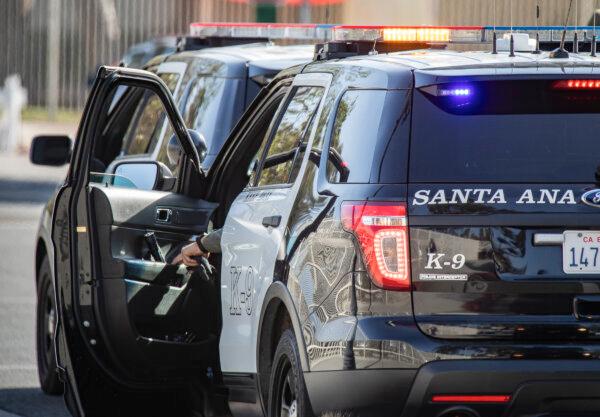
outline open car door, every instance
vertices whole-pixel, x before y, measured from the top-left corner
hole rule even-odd
[[[217,349],[220,326],[218,291],[208,267],[195,272],[170,263],[183,246],[205,231],[216,205],[188,195],[187,191],[202,183],[199,152],[203,148],[186,129],[167,87],[160,78],[150,72],[121,68],[102,67],[88,99],[75,144],[68,178],[57,197],[54,214],[53,239],[55,250],[55,286],[59,313],[56,340],[59,369],[66,386],[65,395],[68,407],[74,416],[169,415],[187,415],[185,410],[199,399],[190,397],[189,391],[199,392],[198,387],[208,386],[214,370],[218,369]],[[173,136],[169,143],[169,166],[152,160],[124,161],[114,168],[124,142],[145,148],[144,140],[151,140],[157,126],[161,128],[168,119]],[[139,115],[140,102],[144,103],[144,113]]]

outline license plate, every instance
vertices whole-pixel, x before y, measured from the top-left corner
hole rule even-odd
[[[564,238],[563,245],[563,271],[568,274],[600,274],[600,232],[592,231],[565,231],[563,234]]]

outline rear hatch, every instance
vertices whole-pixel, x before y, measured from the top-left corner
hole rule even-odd
[[[463,79],[437,77],[421,84],[414,93],[409,175],[409,215],[414,312],[417,323],[424,333],[436,338],[465,339],[575,340],[600,339],[600,82],[583,76],[559,77],[526,77],[489,80],[484,77]]]

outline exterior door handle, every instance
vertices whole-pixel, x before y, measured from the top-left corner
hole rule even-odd
[[[275,228],[279,226],[282,218],[280,214],[275,216],[270,216],[264,217],[262,221],[262,225],[265,227],[271,227]]]
[[[578,296],[574,298],[573,304],[574,308],[574,313],[575,317],[579,320],[600,320],[600,298],[597,296]]]

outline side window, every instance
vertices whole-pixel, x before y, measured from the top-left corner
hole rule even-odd
[[[154,145],[164,133],[165,127],[165,118],[162,112],[162,104],[158,98],[152,92],[146,91],[140,101],[137,109],[126,133],[124,144],[121,155],[136,155],[149,153]],[[176,73],[162,73],[158,75],[165,83],[171,92],[175,90],[180,75]]]
[[[313,119],[323,95],[324,88],[318,87],[296,87],[292,92],[291,97],[268,146],[262,165],[257,186],[263,186],[290,183],[294,181],[306,149],[305,142],[308,138]]]
[[[253,148],[254,156],[248,168],[248,185],[254,185],[256,181],[262,155],[263,155],[269,138],[268,134],[269,128],[277,114],[277,111],[289,88],[289,86],[285,86],[279,90],[279,93],[268,103],[255,122],[248,133],[248,138],[262,138],[258,149],[256,152],[256,147]]]
[[[122,94],[123,105],[116,111],[111,111],[112,104],[106,107],[103,117],[104,121],[102,130],[96,138],[90,164],[90,182],[115,187],[170,191],[176,184],[177,180],[173,172],[163,164],[150,160],[121,158],[122,154],[118,151],[123,149],[126,133],[131,128],[131,121],[139,108],[140,98],[147,100],[152,106],[153,112],[156,116],[147,120],[163,120],[165,125],[171,125],[162,101],[154,92],[142,87],[128,86],[126,91],[116,88],[114,94]],[[148,143],[154,133],[154,129],[136,129],[136,138],[141,142]],[[178,158],[181,153],[176,153]]]
[[[189,91],[182,114],[185,124],[188,128],[195,130],[201,134],[207,142],[209,155],[213,150],[213,146],[214,142],[221,143],[229,132],[218,123],[219,117],[222,110],[223,91],[226,80],[223,78],[219,78],[208,76],[200,76],[191,82],[188,89]],[[172,131],[168,131],[164,136],[158,153],[157,160],[164,163],[172,169],[175,169],[168,157],[167,152],[169,139],[172,135]]]
[[[162,127],[162,115],[160,111],[162,106],[160,100],[152,92],[146,92],[145,96],[142,100],[134,118],[135,122],[131,124],[126,136],[128,139],[128,143],[126,147],[123,151],[123,155],[132,155],[145,154],[149,148],[150,142],[154,136],[158,135]]]
[[[387,91],[381,90],[351,90],[344,93],[337,110],[329,151],[327,167],[327,176],[330,182],[368,183],[371,175],[372,161],[377,140],[379,127]]]

